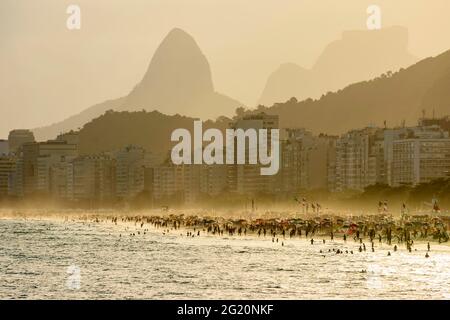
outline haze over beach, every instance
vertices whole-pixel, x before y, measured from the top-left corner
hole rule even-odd
[[[380,0],[375,4],[367,0],[189,0],[76,0],[1,0],[0,5],[0,257],[0,299],[234,299],[230,313],[245,299],[433,299],[448,300],[450,296],[450,29],[449,0]],[[183,305],[176,314],[209,317],[212,308]],[[243,305],[246,316],[274,304]]]

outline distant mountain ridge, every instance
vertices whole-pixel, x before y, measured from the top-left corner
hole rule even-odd
[[[192,37],[181,29],[174,28],[165,38],[157,49],[141,82],[130,92],[120,110],[127,111],[146,109],[150,106],[166,114],[180,114],[205,119],[217,117],[223,114],[231,116],[240,103],[223,95],[215,93],[209,63]]]
[[[421,116],[424,110],[429,116],[433,113],[437,116],[450,115],[450,50],[432,58],[427,58],[407,68],[394,73],[389,71],[374,79],[355,83],[333,93],[329,92],[317,100],[309,99],[298,101],[294,97],[285,103],[276,103],[270,107],[260,106],[255,110],[240,110],[241,114],[245,114],[264,111],[269,114],[277,114],[280,118],[280,126],[287,127],[305,127],[316,133],[341,134],[351,129],[364,127],[374,123],[381,127],[386,119],[388,126],[401,125],[403,121],[408,125],[414,125]]]
[[[171,142],[171,133],[178,128],[187,128],[193,135],[193,126],[195,118],[178,115],[166,115],[156,111],[135,111],[131,112],[127,111],[107,111],[101,116],[94,119],[85,125],[79,132],[79,150],[81,154],[95,154],[103,152],[115,151],[127,145],[132,144],[142,147],[163,159],[167,156],[170,149],[176,142]],[[210,120],[203,122],[203,128],[205,129],[214,127],[223,130],[226,128],[230,119],[225,117],[220,117],[214,121]]]
[[[371,79],[388,70],[395,71],[402,67],[406,67],[417,61],[408,51],[408,30],[402,27],[390,27],[379,30],[349,31],[344,32],[341,39],[331,42],[324,50],[310,70],[301,67],[293,63],[282,64],[277,70],[270,75],[258,103],[269,106],[274,103],[286,101],[292,97],[302,100],[309,98],[317,98],[330,91],[334,91],[356,82]]]
[[[183,30],[176,28],[169,32],[156,51],[143,78],[127,96],[97,104],[67,119],[49,126],[32,130],[39,141],[53,138],[60,133],[81,127],[86,123],[111,109],[119,111],[158,110],[166,114],[180,114],[205,119],[217,117],[224,114],[231,116],[236,108],[243,104],[222,94],[215,92],[209,64],[206,58],[193,38]]]
[[[287,102],[275,104],[271,107],[260,106],[256,109],[237,108],[235,117],[260,112],[279,115],[280,127],[303,127],[315,133],[341,134],[351,129],[362,128],[372,124],[383,126],[385,119],[389,128],[401,124],[404,119],[407,125],[415,125],[424,110],[430,115],[434,111],[437,116],[450,115],[450,50],[436,57],[425,59],[406,69],[393,73],[388,72],[372,80],[356,83],[336,92],[327,94],[318,100],[308,99],[300,102],[293,98]],[[167,155],[173,143],[169,140],[172,130],[176,128],[185,128],[192,131],[194,118],[177,115],[170,116],[155,112],[114,112],[110,111],[88,123],[80,131],[80,150],[83,154],[114,150],[128,144],[140,145],[153,152]],[[222,130],[226,128],[231,118],[220,117],[215,121],[204,122],[204,128],[216,127]]]
[[[425,59],[407,68],[393,73],[389,71],[371,80],[355,83],[337,91],[325,94],[319,99],[308,99],[300,101],[294,98],[286,102],[276,103],[270,107],[260,106],[255,109],[246,109],[242,107],[236,109],[236,117],[262,111],[270,114],[277,114],[280,118],[280,127],[304,127],[315,133],[341,134],[351,129],[364,127],[371,124],[382,126],[386,119],[388,126],[400,125],[404,120],[407,125],[415,125],[423,110],[430,114],[434,112],[437,116],[450,114],[450,54],[450,50],[435,57]],[[173,128],[192,126],[194,118],[180,115],[168,115],[158,112],[104,112],[108,110],[123,110],[127,96],[97,105],[68,120],[79,123],[74,128],[83,127],[80,131],[80,149],[85,153],[104,151],[128,144],[136,144],[164,152],[171,146],[170,133]],[[208,121],[204,126],[225,128],[229,119],[225,117],[220,117],[215,121]],[[210,88],[212,83],[205,77],[196,86]],[[139,93],[129,94],[130,100],[139,101]],[[138,105],[133,110],[143,110]],[[60,129],[56,124],[51,130]]]

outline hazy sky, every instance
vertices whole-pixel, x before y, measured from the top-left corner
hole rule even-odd
[[[180,27],[193,36],[210,62],[216,90],[253,107],[259,97],[268,77],[281,63],[292,62],[309,68],[327,44],[339,38],[343,30],[366,29],[366,8],[372,3],[382,7],[382,26],[402,25],[410,30],[410,52],[420,58],[440,53],[450,48],[450,0],[342,0],[154,0],[0,0],[0,138],[6,137],[9,130],[15,128],[31,128],[56,122],[97,103],[127,94],[143,75],[156,48],[171,28]],[[81,30],[69,31],[66,27],[66,8],[70,3],[81,6]]]

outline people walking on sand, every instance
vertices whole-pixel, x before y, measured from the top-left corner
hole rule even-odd
[[[295,237],[295,232],[296,232],[295,228],[290,231],[290,235],[289,235],[291,239],[294,235]]]
[[[334,233],[338,231],[338,238],[342,232],[342,239],[346,242],[348,234],[361,244],[357,250],[364,253],[367,249],[364,242],[366,237],[370,240],[371,252],[375,252],[374,240],[378,237],[380,244],[385,241],[390,245],[392,240],[396,244],[388,250],[399,251],[399,243],[404,243],[408,252],[413,251],[414,239],[426,239],[431,236],[442,241],[446,241],[448,237],[444,237],[448,232],[448,226],[436,217],[422,217],[417,220],[410,219],[413,223],[403,220],[397,220],[391,217],[381,216],[349,216],[348,220],[339,217],[329,216],[310,216],[290,218],[286,217],[253,219],[236,219],[220,217],[210,218],[204,218],[200,216],[188,216],[182,215],[158,216],[138,216],[114,217],[107,217],[106,220],[95,216],[88,219],[84,218],[83,223],[112,221],[114,224],[118,221],[135,224],[134,230],[125,224],[125,237],[128,233],[132,237],[139,235],[146,235],[149,229],[144,228],[145,224],[158,229],[164,235],[169,235],[171,230],[185,228],[180,233],[189,237],[200,237],[202,229],[208,234],[223,236],[225,232],[232,236],[240,235],[249,236],[266,236],[269,231],[273,242],[280,243],[283,247],[287,232],[292,240],[297,235],[301,236],[304,231],[311,244],[315,245],[313,235],[322,239],[322,243],[325,247],[327,234],[330,236],[330,241],[334,241]],[[353,251],[334,248],[333,252],[341,254]],[[428,257],[431,250],[430,242],[426,242]],[[326,253],[326,248],[321,250]],[[414,251],[419,251],[415,247]]]

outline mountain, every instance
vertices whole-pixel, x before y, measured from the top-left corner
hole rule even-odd
[[[189,128],[193,126],[194,118],[177,115],[171,116],[163,114],[157,111],[148,112],[144,111],[137,111],[133,112],[123,111],[119,112],[115,111],[107,111],[105,114],[85,124],[79,132],[79,150],[81,154],[94,154],[102,152],[113,151],[130,144],[134,144],[143,147],[148,150],[157,153],[169,150],[171,133],[175,128]]]
[[[188,34],[180,29],[173,29],[166,37],[156,51],[142,80],[128,96],[120,110],[140,110],[144,108],[151,110],[151,106],[166,114],[174,114],[178,113],[199,118],[213,118],[223,114],[232,115],[240,103],[214,91],[210,67],[208,62],[193,38]]]
[[[259,104],[270,105],[276,102],[280,102],[285,101],[292,97],[305,98],[312,96],[315,91],[315,85],[312,80],[313,72],[297,65],[293,63],[284,63],[275,72],[271,74],[267,81],[265,88],[259,101]]]
[[[50,139],[54,139],[58,134],[72,130],[76,130],[80,128],[85,124],[95,118],[104,113],[108,110],[115,110],[122,106],[125,101],[125,97],[107,101],[94,105],[78,114],[70,117],[62,121],[45,127],[37,128],[32,130],[37,141],[42,141]]]
[[[209,63],[194,39],[181,29],[175,28],[169,32],[156,51],[143,78],[127,96],[95,105],[78,114],[60,122],[49,126],[33,130],[35,137],[39,140],[51,139],[61,132],[79,128],[92,119],[101,115],[107,110],[127,111],[146,110],[158,110],[165,114],[181,114],[204,119],[217,117],[221,115],[232,115],[237,107],[242,106],[239,102],[219,93],[215,92],[212,79]]]
[[[148,111],[114,111],[110,110],[84,125],[82,129],[78,131],[79,141],[79,150],[81,154],[94,154],[116,150],[130,144],[138,145],[159,156],[167,156],[170,149],[176,142],[171,142],[171,133],[178,128],[187,128],[193,136],[193,126],[195,118],[178,115],[166,115],[156,111],[146,112]],[[203,122],[203,126],[204,130],[214,127],[223,130],[228,126],[229,118],[224,117],[220,117],[214,121],[209,120]]]
[[[394,71],[402,67],[409,66],[417,60],[408,53],[408,30],[401,27],[391,27],[379,30],[355,31],[347,31],[342,34],[342,38],[329,44],[321,54],[313,67],[309,70],[292,63],[283,64],[273,73],[269,77],[258,104],[270,105],[276,102],[286,101],[292,97],[302,100],[308,98],[318,98],[322,94],[330,91],[334,91],[356,82],[371,79],[388,70]]]
[[[434,110],[437,116],[450,114],[450,50],[436,57],[425,59],[407,68],[394,73],[388,72],[372,80],[356,83],[336,92],[324,95],[318,100],[308,99],[300,102],[293,98],[284,103],[278,103],[270,107],[259,106],[256,110],[236,109],[236,117],[259,112],[279,115],[280,127],[304,127],[315,133],[341,134],[351,129],[364,127],[371,124],[382,126],[385,119],[390,127],[401,124],[405,120],[407,125],[416,124],[424,109],[430,115]],[[157,111],[149,112],[143,111],[127,112],[109,111],[84,125],[79,132],[80,144],[80,152],[84,154],[115,150],[129,144],[139,145],[157,154],[166,156],[173,144],[170,140],[171,132],[176,128],[186,128],[192,132],[194,118],[178,115],[165,115]],[[220,117],[213,121],[204,121],[203,130],[214,127],[223,130],[228,127],[229,117]]]
[[[401,69],[394,73],[389,71],[374,79],[353,84],[335,92],[325,94],[319,99],[314,100],[310,98],[302,101],[292,98],[288,101],[283,103],[276,103],[270,107],[260,106],[255,110],[240,111],[241,114],[260,112],[279,115],[280,127],[304,127],[316,133],[340,134],[350,129],[363,127],[373,124],[382,126],[386,119],[388,126],[400,125],[404,120],[406,125],[414,125],[421,116],[423,109],[429,116],[434,112],[436,116],[450,115],[450,50],[435,57],[425,59],[405,69]]]

